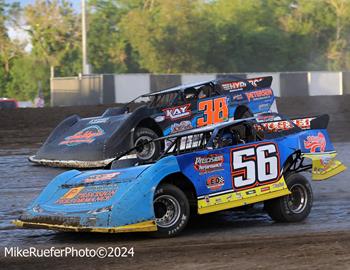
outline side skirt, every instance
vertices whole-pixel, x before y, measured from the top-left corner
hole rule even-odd
[[[198,214],[204,214],[223,210],[242,206],[267,200],[283,196],[289,195],[290,193],[286,184],[283,175],[280,180],[272,184],[257,187],[241,191],[236,191],[230,190],[224,193],[224,195],[222,191],[218,194],[210,194],[210,196],[204,196],[198,197]]]

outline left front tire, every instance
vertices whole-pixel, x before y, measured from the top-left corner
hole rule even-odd
[[[156,190],[153,203],[157,226],[158,230],[152,234],[157,237],[171,237],[176,235],[180,233],[186,226],[188,222],[190,215],[190,206],[187,198],[183,191],[177,187],[173,185],[169,184],[162,184]]]

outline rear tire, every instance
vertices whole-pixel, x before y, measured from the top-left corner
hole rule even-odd
[[[146,128],[138,128],[135,133],[134,140],[134,145],[136,146],[141,144],[140,149],[136,149],[137,153],[137,157],[140,161],[145,162],[150,162],[155,160],[159,157],[161,149],[161,145],[160,142],[153,142],[149,144],[143,145],[142,144],[148,141],[150,141],[158,138],[158,136],[152,129]]]
[[[170,184],[161,184],[157,189],[155,193],[153,205],[154,205],[154,209],[158,231],[153,233],[152,232],[153,236],[158,237],[172,237],[180,233],[186,226],[188,222],[190,215],[190,208],[188,200],[186,196],[182,190],[175,186]]]
[[[278,198],[266,201],[265,204],[265,209],[269,215],[274,221],[281,222],[299,222],[305,219],[309,214],[311,210],[313,202],[313,194],[311,186],[308,180],[303,176],[299,174],[295,173],[291,173],[286,176],[286,182],[291,194]]]

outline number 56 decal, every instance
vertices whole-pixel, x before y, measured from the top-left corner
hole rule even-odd
[[[231,169],[233,188],[236,190],[248,189],[253,187],[270,183],[277,181],[279,177],[280,167],[279,155],[277,147],[274,143],[259,143],[261,144],[250,145],[237,148],[231,150]]]

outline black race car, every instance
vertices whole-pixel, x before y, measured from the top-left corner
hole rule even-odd
[[[149,161],[156,159],[164,145],[160,144],[147,144],[143,142],[159,137],[186,130],[236,119],[246,118],[258,113],[272,111],[275,98],[271,86],[272,76],[251,79],[215,80],[187,85],[183,85],[161,91],[143,95],[121,108],[109,108],[100,116],[89,118],[81,118],[77,115],[70,116],[60,123],[53,131],[42,146],[34,156],[29,157],[30,161],[38,164],[61,167],[74,167],[85,168],[102,167],[110,162],[116,156],[135,145],[139,145],[137,156],[140,160]]]

